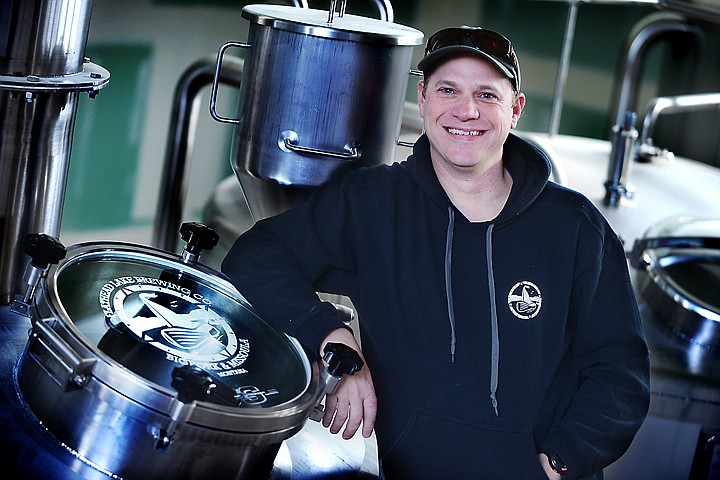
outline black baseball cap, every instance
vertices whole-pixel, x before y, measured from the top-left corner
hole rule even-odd
[[[520,69],[515,52],[509,39],[499,33],[479,27],[462,26],[444,29],[437,32],[428,39],[425,50],[425,55],[418,64],[418,69],[422,71],[426,76],[441,64],[452,56],[462,53],[469,53],[478,55],[494,64],[500,71],[510,79],[516,92],[520,92],[521,78]]]

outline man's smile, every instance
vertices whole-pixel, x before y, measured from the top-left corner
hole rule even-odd
[[[479,136],[482,132],[478,130],[465,130],[454,128],[447,127],[445,130],[454,135],[469,136]]]

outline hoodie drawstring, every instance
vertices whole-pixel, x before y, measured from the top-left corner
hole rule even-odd
[[[450,350],[452,364],[455,360],[456,338],[454,309],[452,293],[451,272],[452,251],[454,227],[454,211],[452,206],[448,207],[449,218],[446,238],[445,261],[445,284],[449,319],[451,331],[451,341]]]
[[[486,250],[487,268],[492,336],[490,384],[490,397],[496,416],[499,416],[498,410],[497,391],[499,375],[499,341],[497,308],[495,294],[495,285],[492,254],[492,234],[494,225],[490,223],[486,235]],[[446,237],[445,260],[445,282],[448,312],[451,334],[450,350],[452,364],[455,360],[456,340],[455,318],[452,292],[451,269],[455,217],[453,208],[451,205],[448,209],[448,225]]]
[[[492,254],[492,233],[494,225],[490,223],[486,235],[486,256],[487,262],[488,284],[490,300],[490,308],[492,331],[492,353],[490,387],[490,398],[497,417],[498,415],[498,404],[496,396],[498,384],[499,358],[499,343],[498,324],[497,309],[495,295],[495,285]]]

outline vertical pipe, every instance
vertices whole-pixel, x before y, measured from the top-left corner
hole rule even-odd
[[[89,28],[92,0],[10,0],[1,6],[0,21],[4,27],[0,40],[0,189],[0,269],[0,304],[10,303],[14,294],[23,290],[23,276],[26,260],[21,248],[22,239],[29,233],[43,233],[53,236],[59,235],[79,91],[90,91],[91,96],[108,81],[109,73],[83,61]]]
[[[555,93],[553,101],[549,132],[550,136],[558,134],[566,85],[573,42],[577,15],[577,0],[571,0],[567,17],[566,22],[563,44],[556,82]]]

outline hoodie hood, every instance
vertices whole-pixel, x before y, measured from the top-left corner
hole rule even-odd
[[[493,232],[496,226],[512,221],[531,205],[545,187],[551,172],[551,165],[548,159],[536,148],[527,142],[511,134],[504,145],[503,163],[513,179],[512,191],[504,208],[496,218],[488,223],[485,238],[485,249],[487,268],[491,331],[491,367],[489,384],[490,400],[496,416],[499,416],[497,393],[500,372],[499,359],[500,346],[493,262]],[[444,263],[445,286],[450,334],[450,360],[454,364],[457,343],[452,280],[453,241],[456,219],[455,209],[436,176],[430,160],[429,142],[426,135],[422,135],[415,144],[412,155],[408,160],[416,181],[434,202],[447,209],[448,215],[448,224],[445,242]]]
[[[503,163],[513,179],[513,188],[509,199],[504,209],[492,223],[499,225],[521,213],[534,201],[544,188],[551,174],[551,164],[548,158],[535,146],[511,133],[504,144]],[[430,147],[428,138],[424,133],[414,144],[413,153],[408,159],[407,163],[415,180],[434,202],[445,208],[452,204],[436,176],[430,160]]]

